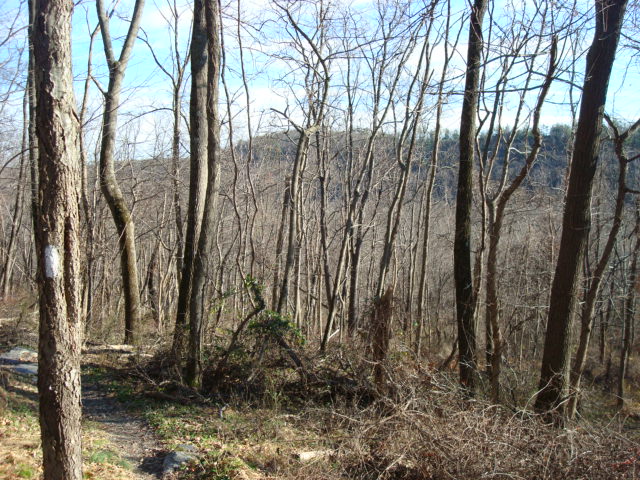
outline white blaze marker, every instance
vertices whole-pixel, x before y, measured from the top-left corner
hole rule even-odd
[[[45,272],[45,277],[53,279],[59,276],[60,270],[60,258],[59,253],[56,247],[51,245],[47,245],[44,250]]]

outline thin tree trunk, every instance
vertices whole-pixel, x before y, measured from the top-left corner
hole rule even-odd
[[[85,320],[85,332],[88,332],[93,322],[93,300],[94,296],[93,287],[93,276],[95,261],[95,244],[94,240],[95,236],[95,226],[96,206],[94,201],[92,206],[89,200],[88,177],[88,159],[82,131],[79,138],[79,145],[82,164],[82,206],[84,214],[85,226],[85,253],[86,263],[83,300],[83,313]],[[80,109],[79,120],[81,127],[84,127],[88,105],[89,89],[92,78],[92,58],[94,41],[99,29],[99,25],[91,32],[87,63],[87,76],[84,83],[84,87],[83,96]]]
[[[36,127],[36,107],[37,99],[35,75],[35,56],[33,52],[33,31],[35,20],[35,0],[28,0],[29,16],[29,25],[28,29],[29,43],[29,63],[27,79],[27,86],[29,98],[29,124],[28,128],[29,148],[30,188],[30,196],[34,244],[37,227],[37,220],[39,216],[38,183],[38,143]]]
[[[17,181],[16,194],[12,211],[11,227],[6,248],[6,253],[3,264],[2,276],[0,280],[0,285],[3,299],[9,295],[11,288],[11,280],[13,269],[15,262],[15,253],[18,233],[22,223],[22,209],[24,184],[23,184],[27,154],[28,136],[29,123],[28,114],[28,108],[29,104],[28,99],[29,92],[26,88],[23,100],[23,128],[21,146],[22,153],[20,155],[19,168],[19,172]]]
[[[625,379],[628,365],[628,361],[631,349],[633,325],[635,316],[636,292],[638,288],[638,262],[640,254],[640,200],[636,204],[636,221],[635,228],[636,240],[632,255],[632,261],[628,275],[627,296],[624,302],[622,342],[620,353],[618,375],[617,404],[618,408],[623,408],[625,404]]]
[[[537,157],[542,145],[542,137],[539,126],[542,108],[554,78],[556,66],[557,48],[557,40],[553,38],[549,58],[549,65],[544,82],[533,112],[533,122],[532,126],[533,144],[532,148],[525,160],[525,164],[507,187],[503,190],[493,199],[486,202],[488,214],[488,234],[489,242],[487,262],[486,287],[486,317],[486,324],[491,333],[490,370],[490,376],[492,395],[492,402],[500,403],[500,379],[503,345],[503,339],[499,321],[497,260],[502,228],[506,207],[512,196],[528,175]]]
[[[287,215],[287,211],[289,207],[290,191],[290,182],[289,178],[285,178],[285,187],[283,195],[281,214],[276,243],[276,249],[274,258],[275,266],[274,281],[272,291],[272,297],[271,301],[272,307],[275,311],[277,309],[278,295],[278,290],[281,272],[281,258],[284,245],[284,241],[285,231],[287,227],[286,223]]]
[[[309,138],[307,132],[301,130],[297,132],[299,136],[291,179],[288,190],[289,194],[287,205],[289,210],[288,221],[289,231],[288,229],[287,245],[284,268],[276,310],[279,313],[284,313],[287,308],[289,293],[289,286],[293,273],[293,269],[299,249],[299,238],[297,228],[299,209],[301,183],[309,148]]]
[[[141,314],[141,304],[136,252],[134,223],[131,214],[119,185],[115,174],[114,157],[117,121],[117,117],[124,74],[139,27],[145,0],[136,0],[130,26],[119,58],[116,59],[112,44],[109,27],[109,19],[104,8],[103,0],[96,0],[97,13],[100,25],[105,53],[109,69],[109,82],[107,90],[104,94],[105,102],[102,123],[102,133],[100,155],[100,176],[101,188],[112,214],[118,235],[122,279],[125,304],[125,343],[134,344],[138,342]]]
[[[570,374],[569,385],[570,396],[567,411],[568,417],[575,417],[579,396],[580,381],[583,373],[590,341],[595,307],[603,277],[616,243],[619,231],[621,227],[623,211],[628,190],[626,179],[628,160],[624,152],[624,143],[631,133],[640,126],[640,120],[621,135],[613,123],[609,122],[615,136],[615,151],[619,161],[618,186],[613,222],[604,247],[590,281],[585,300],[581,306],[581,327],[578,347]]]
[[[383,247],[383,251],[379,266],[378,278],[376,285],[376,297],[380,298],[387,291],[386,278],[390,264],[396,237],[398,232],[409,175],[411,171],[415,149],[418,126],[422,117],[424,101],[430,73],[430,62],[429,39],[432,23],[427,26],[424,42],[417,67],[407,94],[403,129],[397,142],[396,149],[396,160],[401,172],[394,196],[388,211]],[[415,107],[411,110],[410,103],[413,87],[419,83],[418,95]],[[405,154],[403,145],[409,135],[409,143]],[[433,10],[426,16],[431,17]],[[420,70],[424,69],[420,78]],[[437,5],[433,2],[432,9]]]
[[[429,168],[429,174],[425,194],[425,202],[423,216],[423,237],[421,248],[421,258],[417,305],[417,318],[415,346],[415,353],[419,357],[421,353],[422,343],[422,332],[424,324],[428,319],[428,309],[427,304],[429,295],[427,277],[431,223],[432,198],[439,158],[441,135],[441,125],[444,96],[444,89],[446,77],[451,56],[449,52],[449,31],[451,7],[450,0],[447,4],[447,17],[444,41],[444,55],[445,59],[439,84],[436,108],[435,125],[433,135],[433,144],[431,152],[431,160]]]
[[[184,247],[183,220],[180,199],[180,183],[179,179],[180,171],[180,143],[181,135],[180,122],[181,96],[180,91],[181,87],[181,83],[174,86],[172,110],[173,108],[173,125],[172,146],[171,150],[172,162],[173,198],[176,230],[176,273],[179,284],[182,271]]]

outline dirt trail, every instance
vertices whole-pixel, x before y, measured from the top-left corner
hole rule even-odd
[[[83,381],[82,390],[83,415],[86,419],[98,423],[101,429],[108,433],[111,444],[118,449],[121,457],[131,465],[138,479],[143,480],[157,479],[162,478],[162,464],[166,452],[162,450],[161,445],[150,427],[142,420],[130,414],[121,403],[104,393],[98,384]]]
[[[126,407],[108,394],[108,390],[91,378],[83,375],[82,390],[83,418],[96,423],[98,428],[107,434],[110,445],[116,452],[121,459],[126,461],[132,468],[132,478],[143,480],[158,479],[162,478],[163,468],[163,461],[166,453],[162,448],[152,429],[147,425],[145,421],[127,411]],[[36,384],[37,368],[37,352],[33,349],[16,347],[8,351],[0,353],[0,366],[12,374],[19,374],[18,381],[25,381],[32,385]],[[37,396],[36,392],[28,393],[25,389],[21,389],[22,393],[37,403]]]

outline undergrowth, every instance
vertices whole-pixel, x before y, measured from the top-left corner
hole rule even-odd
[[[333,347],[322,356],[315,345],[305,345],[298,331],[286,319],[261,313],[229,350],[231,331],[215,331],[215,342],[207,348],[203,388],[197,392],[184,386],[169,362],[166,350],[156,352],[153,357],[133,356],[126,366],[118,355],[86,356],[83,374],[87,380],[107,390],[133,412],[142,415],[162,439],[168,451],[186,443],[195,447],[199,458],[172,476],[180,480],[337,479],[468,479],[491,478],[537,479],[629,479],[639,477],[640,447],[636,433],[637,417],[632,411],[616,413],[608,406],[600,385],[586,383],[582,417],[562,430],[546,424],[528,409],[535,385],[518,381],[520,373],[513,371],[510,394],[502,407],[489,404],[481,390],[475,399],[465,398],[458,387],[454,371],[438,371],[433,363],[395,347],[384,366],[384,386],[373,385],[371,364],[361,354],[367,350],[355,341],[345,347]],[[34,386],[13,384],[0,418],[0,478],[37,478],[41,475],[38,427]],[[85,477],[109,480],[132,478],[130,467],[122,462],[119,453],[92,423],[85,423]]]
[[[262,333],[260,339],[250,330],[231,354],[222,371],[218,370],[221,345],[210,347],[202,391],[193,391],[183,386],[166,365],[166,352],[130,368],[126,376],[112,384],[140,410],[169,446],[187,443],[197,447],[200,458],[175,476],[182,479],[363,479],[467,479],[490,478],[550,479],[622,479],[638,477],[640,446],[622,418],[603,411],[598,418],[583,418],[562,430],[548,425],[526,409],[526,391],[518,393],[525,405],[495,406],[484,400],[482,393],[475,399],[466,399],[460,392],[453,372],[439,372],[416,361],[408,354],[394,355],[385,363],[385,386],[382,390],[371,383],[371,366],[358,355],[359,348],[335,348],[324,356],[287,336],[305,368],[302,373],[279,343]]]

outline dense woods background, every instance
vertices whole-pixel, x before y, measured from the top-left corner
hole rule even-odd
[[[81,194],[80,284],[84,342],[161,344],[168,354],[163,368],[202,392],[223,391],[232,357],[245,349],[251,365],[262,361],[266,348],[248,343],[251,335],[271,339],[289,364],[304,378],[317,351],[332,355],[344,351],[361,355],[379,393],[388,391],[398,367],[455,369],[460,344],[463,386],[476,395],[515,408],[530,408],[536,395],[556,264],[583,86],[591,79],[584,67],[598,17],[610,14],[605,2],[477,2],[472,6],[451,0],[356,2],[307,1],[221,2],[190,3],[137,1],[108,5],[80,2],[74,7],[73,72],[80,128]],[[640,239],[638,96],[637,4],[627,6],[596,158],[586,247],[576,285],[577,307],[569,330],[570,365],[564,390],[568,416],[587,414],[579,396],[581,384],[599,391],[599,402],[623,404],[635,396],[638,365],[635,360]],[[29,80],[28,5],[5,3],[0,28],[0,191],[2,208],[0,246],[0,292],[5,303],[37,294],[33,212],[48,198],[39,197]],[[462,145],[471,131],[469,256],[471,281],[466,284],[474,336],[463,346],[454,273],[454,250]],[[476,33],[480,47],[472,130],[459,130],[463,98],[469,93],[467,51]],[[487,9],[476,30],[469,31],[469,17]],[[24,302],[26,316],[35,306]]]

